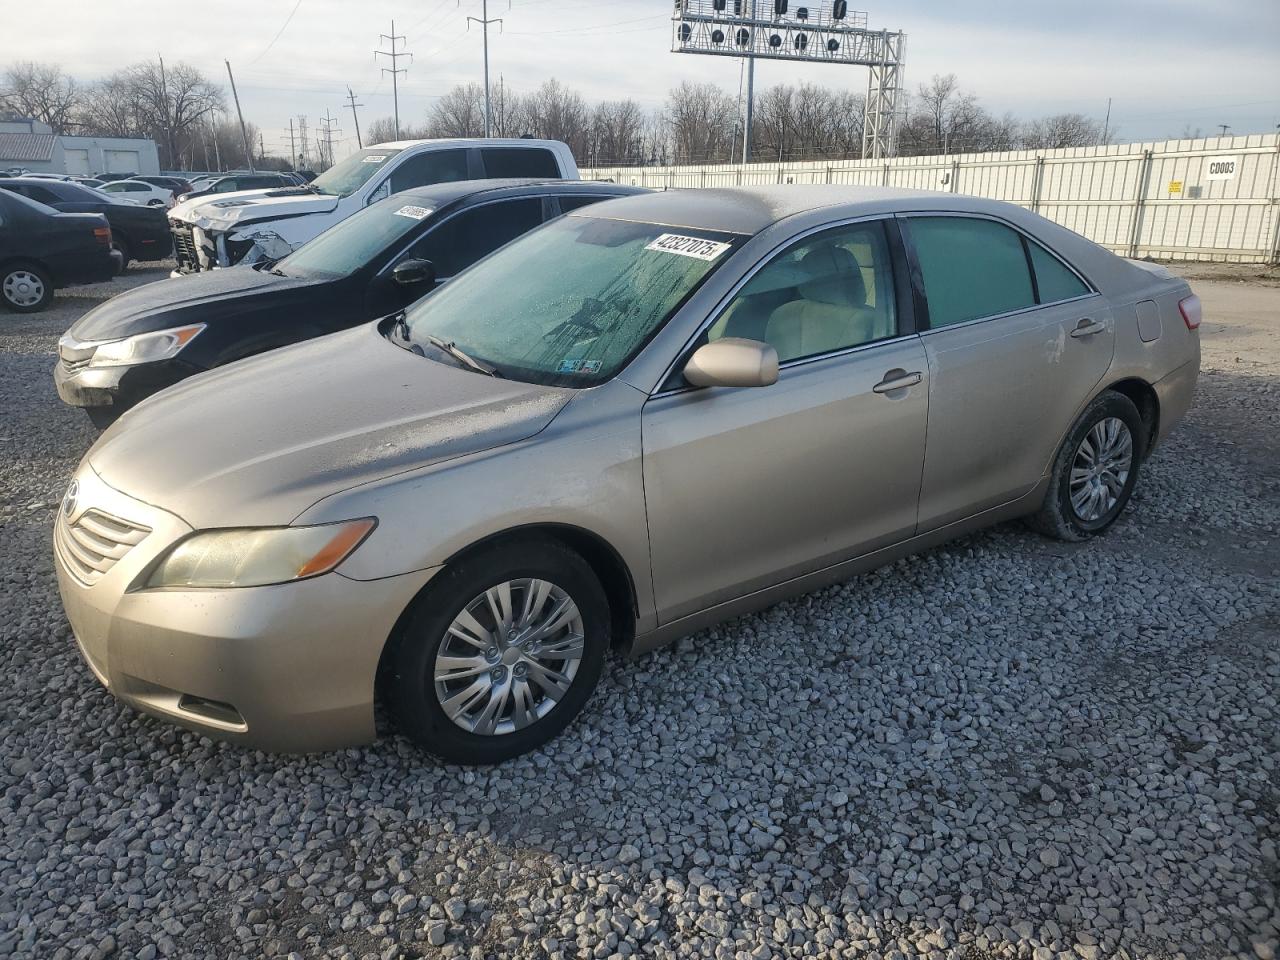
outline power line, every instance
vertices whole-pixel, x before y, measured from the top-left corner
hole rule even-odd
[[[251,63],[256,63],[273,47],[276,42],[288,27],[301,4],[302,0],[297,0],[293,8],[286,19],[284,23],[263,51]]]
[[[408,57],[411,64],[413,54],[405,51],[397,51],[397,43],[405,40],[405,36],[396,34],[394,20],[391,20],[391,35],[380,35],[380,40],[388,40],[392,46],[390,52],[379,49],[374,51],[375,61],[378,56],[388,57],[392,64],[392,68],[382,68],[383,75],[390,73],[392,77],[393,87],[394,121],[396,139],[400,138],[400,130],[398,104],[398,74],[403,73],[407,74],[407,68],[398,68],[398,59],[402,57]]]

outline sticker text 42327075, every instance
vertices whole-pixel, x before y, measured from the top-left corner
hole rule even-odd
[[[730,248],[730,244],[692,236],[664,233],[646,245],[644,249],[686,256],[705,261],[713,261]]]

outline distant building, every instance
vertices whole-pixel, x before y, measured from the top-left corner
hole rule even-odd
[[[158,147],[153,140],[137,138],[83,137],[54,134],[49,125],[30,119],[0,119],[0,170],[19,170],[89,176],[101,173],[125,173],[141,175],[159,175]]]

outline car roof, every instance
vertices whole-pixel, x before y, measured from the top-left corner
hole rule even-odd
[[[621,197],[651,192],[646,188],[595,181],[537,178],[504,178],[450,182],[409,189],[392,195],[391,199],[411,199],[428,206],[438,207],[461,200],[489,194],[519,195],[523,193],[553,194],[570,193],[589,193]]]
[[[926,209],[1000,213],[1011,206],[1002,202],[941,192],[872,186],[802,184],[777,185],[716,188],[679,189],[623,198],[583,209],[575,215],[645,222],[752,235],[779,221],[793,216],[825,210],[840,216],[856,216],[892,212],[899,209]]]
[[[421,145],[484,147],[498,146],[505,147],[535,147],[546,148],[550,146],[559,146],[562,142],[553,140],[524,138],[433,138],[431,139],[412,139],[392,141],[373,144],[368,149],[404,149]]]

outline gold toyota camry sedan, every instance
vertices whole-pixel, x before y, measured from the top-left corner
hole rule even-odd
[[[202,732],[274,750],[313,751],[373,740],[375,699],[383,698],[401,731],[438,758],[492,763],[537,747],[564,729],[590,698],[611,648],[640,653],[713,622],[843,578],[988,524],[1019,516],[1047,535],[1076,541],[1103,533],[1124,510],[1145,459],[1189,408],[1198,374],[1200,303],[1185,283],[1157,266],[1128,261],[1018,206],[959,196],[862,187],[791,187],[651,193],[588,206],[515,240],[396,316],[200,375],[139,405],[100,438],[77,468],[55,526],[56,567],[66,611],[88,668],[122,702]]]

